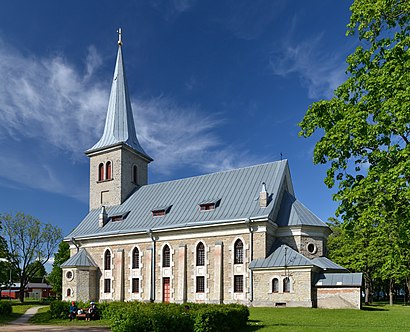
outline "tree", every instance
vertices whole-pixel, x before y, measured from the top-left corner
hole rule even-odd
[[[21,302],[24,302],[24,290],[29,281],[50,258],[62,237],[61,229],[50,224],[43,224],[32,216],[19,212],[13,216],[9,214],[4,214],[0,215],[0,220],[3,226],[2,232],[9,250],[7,258],[11,264],[16,270],[20,281],[19,298]],[[41,264],[34,263],[37,261]]]
[[[300,124],[302,136],[308,137],[317,132],[322,136],[316,144],[314,152],[314,163],[329,164],[325,183],[330,187],[338,184],[338,191],[333,198],[341,203],[336,212],[343,220],[343,225],[355,230],[363,229],[372,234],[377,234],[378,246],[385,249],[379,271],[382,278],[390,281],[390,300],[392,304],[392,290],[395,282],[410,277],[408,244],[410,240],[410,144],[410,2],[402,0],[355,0],[350,9],[352,13],[348,27],[347,35],[358,34],[359,46],[347,59],[348,67],[346,81],[336,89],[332,99],[312,103]]]
[[[44,278],[47,274],[46,270],[44,266],[40,261],[36,260],[34,263],[30,264],[29,268],[31,271],[31,269],[36,271],[32,277],[30,278],[29,282],[43,282],[44,280]]]
[[[58,298],[61,298],[62,294],[62,270],[61,265],[70,258],[70,254],[69,243],[62,241],[59,245],[58,252],[55,254],[54,259],[53,268],[48,277],[48,279],[53,287],[53,290]]]

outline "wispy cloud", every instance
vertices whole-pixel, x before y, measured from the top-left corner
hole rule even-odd
[[[155,9],[163,14],[166,20],[177,18],[176,17],[180,14],[189,10],[196,4],[197,0],[173,0],[165,1],[157,0],[153,0],[148,3]]]
[[[75,163],[87,162],[82,153],[97,141],[103,130],[110,84],[107,80],[104,85],[96,73],[102,59],[94,47],[90,47],[84,68],[80,69],[60,56],[44,58],[28,57],[0,41],[0,101],[0,147],[2,151],[0,158],[0,169],[6,169],[12,165],[14,171],[1,174],[3,178],[23,185],[71,196],[86,201],[88,193],[82,184],[83,179],[70,170],[70,164],[61,169],[61,158],[70,161],[72,168]],[[255,159],[245,150],[239,159],[237,151],[242,151],[241,147],[226,147],[216,133],[223,122],[221,114],[209,115],[197,106],[189,105],[181,106],[170,97],[156,97],[148,99],[133,99],[133,106],[138,136],[144,148],[155,160],[155,171],[166,175],[174,170],[183,168],[188,165],[202,171],[215,171],[238,166],[248,165]],[[62,176],[63,171],[70,175]]]
[[[332,96],[333,92],[345,79],[345,72],[346,66],[344,57],[339,54],[330,53],[325,50],[322,34],[300,42],[292,41],[292,37],[286,38],[282,46],[279,50],[272,53],[270,60],[269,67],[275,75],[279,75],[285,77],[292,74],[298,75],[302,83],[308,90],[308,96],[313,99],[324,98],[328,98]]]

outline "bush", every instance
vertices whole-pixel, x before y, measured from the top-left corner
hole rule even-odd
[[[69,308],[70,306],[69,302],[59,301],[54,301],[50,303],[50,313],[52,318],[61,319],[68,319],[69,312]]]
[[[12,307],[10,301],[0,301],[0,315],[3,316],[11,315],[12,311]]]
[[[115,332],[135,331],[174,332],[187,332],[191,331],[200,332],[229,331],[234,331],[245,327],[250,312],[246,306],[234,304],[230,305],[190,304],[147,303],[137,302],[112,302],[108,303],[100,304],[100,312],[102,317],[110,320],[111,329]]]

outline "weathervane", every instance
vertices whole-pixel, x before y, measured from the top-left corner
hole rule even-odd
[[[122,30],[120,27],[117,31],[118,35],[118,45],[120,45],[121,47],[122,43]]]

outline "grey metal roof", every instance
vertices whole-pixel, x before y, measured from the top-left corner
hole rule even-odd
[[[247,218],[268,217],[269,213],[280,203],[277,196],[284,177],[289,172],[287,160],[274,162],[238,169],[177,180],[142,186],[135,192],[121,205],[107,208],[108,215],[114,215],[126,211],[131,211],[124,220],[119,222],[109,222],[103,227],[99,227],[98,217],[100,209],[91,210],[85,218],[66,238],[81,238],[106,234],[124,234],[134,232],[145,232],[149,229],[155,230],[186,226],[185,227],[239,220],[243,220]],[[259,194],[262,182],[266,183],[268,192],[274,194],[267,208],[261,208],[256,198]],[[207,201],[211,197],[220,199],[219,206],[212,210],[200,211],[199,202]],[[172,205],[172,209],[166,215],[159,217],[152,217],[152,210],[158,207]]]
[[[145,152],[141,146],[137,138],[131,105],[123,62],[122,47],[120,43],[118,50],[115,69],[112,84],[104,131],[102,136],[98,142],[93,147],[86,151],[86,154],[123,143],[130,147],[150,161],[152,160]]]
[[[318,257],[311,260],[317,266],[323,269],[324,270],[340,270],[347,271],[347,269],[335,263],[328,258],[326,257]]]
[[[98,266],[93,260],[87,253],[85,249],[81,248],[80,248],[79,252],[78,252],[61,265],[61,267],[96,267]]]
[[[283,267],[306,266],[310,266],[314,265],[311,260],[310,260],[290,247],[284,244],[280,244],[267,258],[256,259],[251,262],[249,266],[250,269],[264,268],[279,267]]]
[[[280,226],[299,226],[306,225],[310,226],[329,227],[315,215],[292,195],[288,192],[285,192],[282,201],[281,206],[276,222]]]
[[[354,286],[361,287],[363,278],[361,273],[324,273],[319,275],[318,280],[315,285],[319,287],[322,286],[324,287],[329,286]]]

